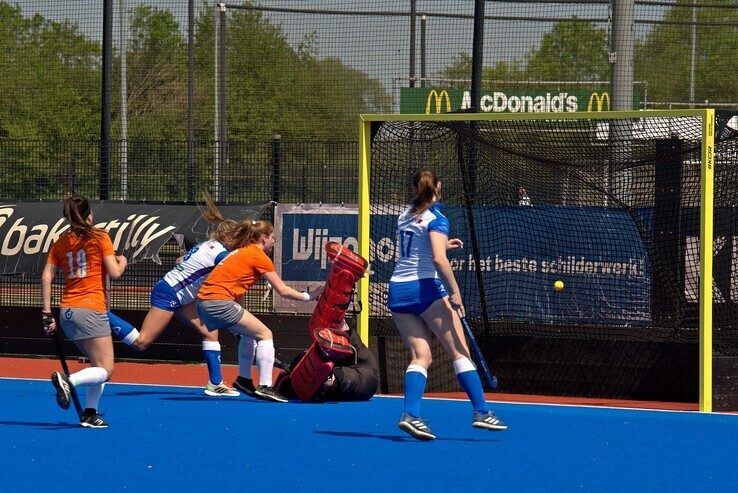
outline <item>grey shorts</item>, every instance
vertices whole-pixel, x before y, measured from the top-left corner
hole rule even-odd
[[[99,312],[83,308],[61,308],[59,320],[62,329],[66,336],[71,340],[80,340],[111,335],[111,330],[107,312]]]
[[[198,315],[200,319],[210,331],[222,329],[227,329],[237,324],[243,316],[245,309],[239,304],[234,301],[226,300],[206,300],[202,301],[198,300],[196,305]]]

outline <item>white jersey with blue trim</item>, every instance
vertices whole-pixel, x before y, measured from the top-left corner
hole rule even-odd
[[[434,203],[430,208],[418,215],[410,214],[411,208],[406,209],[398,218],[397,238],[400,254],[390,281],[395,282],[403,282],[438,277],[433,260],[433,254],[429,233],[433,231],[449,236],[450,224],[448,220],[441,212],[439,203]]]
[[[173,288],[179,301],[183,305],[190,303],[194,300],[200,287],[207,276],[220,261],[228,254],[228,250],[219,242],[215,240],[208,240],[193,247],[187,252],[182,260],[170,271],[163,278],[167,284]]]

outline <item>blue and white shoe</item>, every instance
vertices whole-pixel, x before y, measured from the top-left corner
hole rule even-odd
[[[486,429],[492,431],[503,431],[507,429],[507,425],[505,424],[491,411],[485,413],[474,411],[473,414],[472,426],[476,428]]]
[[[413,416],[407,413],[404,413],[401,418],[400,422],[398,424],[399,428],[418,440],[430,441],[435,439],[436,437],[431,430],[421,418]]]

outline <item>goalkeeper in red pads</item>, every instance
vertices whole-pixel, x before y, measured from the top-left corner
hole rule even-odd
[[[325,247],[332,264],[327,280],[309,323],[309,329],[313,342],[307,351],[297,359],[288,373],[280,375],[277,385],[280,392],[289,397],[297,397],[303,401],[367,400],[373,396],[377,389],[379,380],[377,364],[368,348],[363,344],[355,330],[350,331],[343,318],[353,296],[356,283],[366,272],[369,262],[336,242],[329,242]],[[239,369],[239,376],[234,384],[236,388],[247,387],[250,374],[250,364]],[[242,339],[239,349],[239,360],[252,361],[241,350],[248,354],[250,344]]]
[[[379,386],[379,369],[373,354],[362,342],[356,330],[344,322],[339,331],[323,329],[316,336],[316,344],[311,345],[310,349],[297,356],[291,366],[292,372],[281,374],[277,381],[277,388],[284,396],[314,402],[359,401],[368,400],[375,395]]]

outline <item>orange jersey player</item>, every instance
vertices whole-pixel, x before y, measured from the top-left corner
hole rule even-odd
[[[216,265],[232,251],[246,244],[251,234],[251,220],[238,221],[226,219],[207,194],[205,197],[205,207],[202,213],[204,219],[215,226],[208,240],[193,246],[161,280],[152,289],[150,298],[151,306],[143,322],[140,332],[129,323],[111,312],[110,315],[112,332],[124,343],[140,351],[146,350],[166,328],[175,316],[183,323],[197,330],[203,338],[202,349],[208,372],[208,381],[204,390],[205,395],[217,397],[224,396],[231,397],[238,396],[239,392],[227,386],[223,380],[220,360],[221,350],[218,330],[209,331],[200,320],[196,311],[195,300],[201,285]]]
[[[70,229],[57,240],[50,250],[41,280],[42,305],[42,321],[47,335],[53,335],[57,328],[51,309],[51,285],[57,269],[64,273],[65,284],[60,305],[61,327],[66,335],[90,361],[90,366],[69,376],[55,371],[50,378],[57,391],[57,402],[64,410],[70,406],[71,387],[87,386],[86,407],[80,419],[80,426],[92,428],[103,428],[109,426],[98,414],[98,406],[105,384],[111,377],[114,365],[114,354],[106,303],[105,279],[108,275],[114,279],[120,277],[128,264],[124,256],[116,256],[111,241],[106,231],[93,228],[93,215],[88,201],[84,197],[73,196],[65,200],[63,214],[70,224]]]
[[[272,251],[275,240],[272,224],[266,221],[255,221],[245,224],[249,229],[248,240],[245,245],[232,252],[215,267],[201,287],[197,296],[197,311],[200,319],[209,330],[226,329],[241,336],[239,347],[239,378],[233,385],[238,389],[262,399],[279,402],[286,402],[286,398],[279,394],[272,385],[272,374],[275,357],[273,335],[270,329],[251,313],[243,308],[241,302],[248,289],[263,277],[280,296],[297,301],[311,301],[317,298],[323,290],[317,290],[310,293],[298,291],[286,285],[275,271],[274,264],[267,254]],[[255,353],[259,377],[259,385],[255,387],[251,381],[251,366]]]

